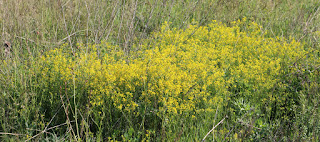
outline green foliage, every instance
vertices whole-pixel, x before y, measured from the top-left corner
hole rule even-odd
[[[233,26],[229,27],[223,24],[214,21],[207,26],[201,26],[189,25],[188,29],[184,30],[170,29],[167,22],[162,26],[161,32],[153,33],[153,37],[139,45],[140,51],[136,52],[129,56],[125,56],[122,51],[116,51],[117,47],[107,42],[86,46],[79,43],[78,47],[79,51],[73,52],[65,45],[60,48],[49,51],[37,60],[31,71],[36,77],[36,88],[41,111],[45,112],[45,121],[49,121],[53,118],[58,117],[52,123],[53,127],[65,121],[85,122],[87,130],[79,134],[78,130],[71,135],[83,135],[82,133],[95,133],[97,138],[113,137],[117,139],[128,140],[141,140],[146,138],[145,134],[147,130],[155,132],[153,135],[154,139],[175,139],[171,136],[184,137],[183,128],[187,132],[200,129],[196,126],[188,126],[185,122],[201,123],[202,119],[215,113],[220,108],[227,111],[219,113],[219,117],[229,115],[228,121],[230,124],[245,123],[243,119],[254,122],[249,124],[260,129],[269,121],[259,120],[259,124],[254,123],[258,113],[271,120],[289,121],[294,118],[294,111],[287,111],[299,103],[296,94],[287,91],[288,83],[281,83],[281,76],[287,73],[283,69],[305,55],[308,51],[292,38],[288,43],[285,38],[265,38],[257,24],[253,22],[248,24],[245,18],[241,21],[232,22]],[[255,133],[260,133],[252,128],[230,136],[245,138]],[[220,129],[220,136],[226,135],[229,131],[226,127]],[[55,113],[62,106],[71,113],[63,112]],[[82,126],[72,124],[74,131]],[[83,115],[75,119],[77,110]],[[97,47],[105,49],[98,54]],[[113,126],[122,129],[112,129]],[[275,94],[273,89],[278,88]],[[84,117],[93,118],[89,120]],[[62,129],[61,133],[66,130]]]
[[[1,41],[8,41],[13,44],[9,55],[4,50],[0,50],[0,92],[0,141],[34,140],[63,141],[67,140],[82,141],[200,141],[208,131],[221,120],[225,120],[206,139],[222,141],[317,141],[320,135],[319,120],[319,53],[318,49],[320,38],[318,29],[319,25],[319,2],[311,0],[295,1],[218,0],[214,1],[123,1],[61,0],[55,1],[47,0],[41,1],[28,0],[24,1],[2,1],[0,11],[1,15],[0,20]]]

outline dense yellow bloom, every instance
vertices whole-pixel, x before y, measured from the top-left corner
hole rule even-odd
[[[257,24],[252,22],[246,28],[247,32],[243,31],[240,27],[246,20],[234,22],[232,27],[228,27],[220,23],[214,21],[207,26],[199,27],[191,25],[186,30],[169,29],[167,22],[163,25],[160,32],[154,33],[152,38],[146,40],[140,45],[142,50],[132,54],[130,57],[126,57],[122,51],[115,51],[116,47],[104,42],[98,45],[90,45],[86,47],[79,45],[80,51],[74,56],[61,49],[52,50],[40,59],[42,62],[41,72],[43,82],[54,82],[58,81],[67,82],[72,82],[73,77],[76,80],[77,84],[83,86],[91,95],[91,104],[94,106],[104,105],[103,98],[111,99],[113,104],[117,108],[128,112],[137,110],[137,108],[147,106],[148,109],[158,111],[158,114],[181,114],[185,112],[191,113],[195,113],[203,111],[212,111],[229,99],[229,94],[236,93],[250,95],[261,100],[273,99],[268,96],[261,98],[261,94],[274,86],[277,82],[281,67],[281,63],[292,62],[297,58],[306,52],[298,42],[293,39],[289,43],[284,39],[279,38],[277,39],[265,38]],[[97,47],[105,48],[103,54],[98,56]]]

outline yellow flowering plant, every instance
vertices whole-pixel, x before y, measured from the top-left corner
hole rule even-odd
[[[299,43],[293,39],[287,40],[283,38],[266,38],[260,26],[253,22],[249,22],[244,19],[232,23],[230,27],[215,21],[206,26],[189,25],[187,29],[169,29],[169,23],[165,22],[159,32],[155,32],[151,38],[147,39],[138,45],[133,46],[139,50],[127,56],[117,47],[107,42],[94,45],[78,44],[78,51],[74,54],[62,47],[48,52],[38,60],[42,66],[38,66],[40,81],[44,88],[53,88],[49,91],[61,90],[61,86],[70,94],[76,94],[82,104],[86,104],[99,113],[105,113],[103,107],[107,106],[117,115],[125,115],[131,119],[145,125],[151,124],[155,116],[159,117],[161,121],[171,117],[184,116],[194,119],[203,113],[215,112],[217,108],[227,106],[229,101],[235,98],[245,98],[253,102],[258,101],[265,102],[274,101],[275,97],[268,92],[278,84],[282,66],[292,63],[307,52]],[[146,115],[151,115],[150,120],[144,120]],[[60,91],[56,91],[54,95],[58,95]]]

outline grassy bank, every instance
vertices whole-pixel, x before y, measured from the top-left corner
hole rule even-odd
[[[67,1],[62,0],[26,1],[1,1],[1,16],[0,20],[1,42],[6,43],[1,52],[1,65],[0,136],[1,140],[34,140],[117,141],[201,141],[212,128],[213,132],[206,136],[206,140],[226,141],[319,141],[319,70],[318,51],[319,43],[320,3],[312,0],[298,1],[230,1],[226,0],[208,1],[84,1],[77,0]]]

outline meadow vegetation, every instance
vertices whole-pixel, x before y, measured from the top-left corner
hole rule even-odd
[[[320,140],[319,107],[320,100],[319,87],[319,79],[320,2],[312,0],[295,1],[291,0],[281,1],[277,0],[261,1],[253,0],[145,1],[129,0],[125,1],[62,0],[52,1],[19,0],[13,1],[1,0],[0,21],[1,41],[6,44],[1,51],[0,59],[0,140],[5,141],[25,140],[30,141],[196,141],[316,141]]]

